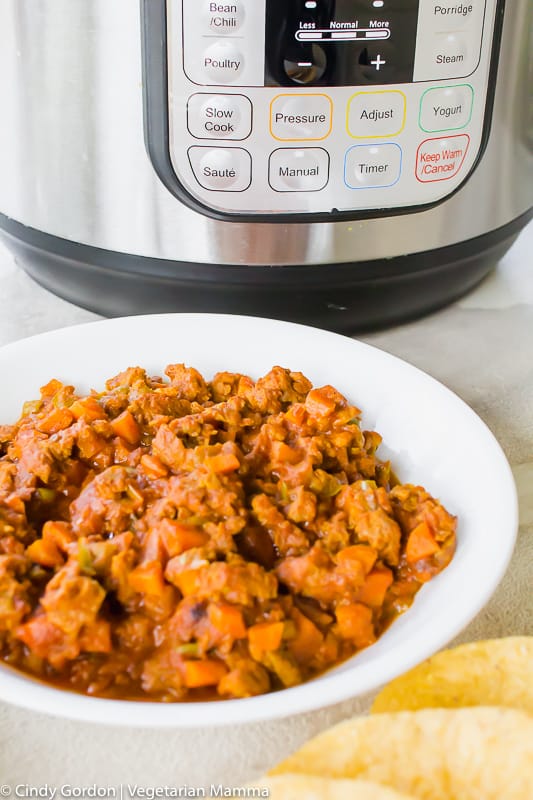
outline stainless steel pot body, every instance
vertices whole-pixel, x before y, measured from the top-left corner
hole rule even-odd
[[[325,265],[374,260],[432,250],[471,239],[503,226],[526,212],[532,203],[533,169],[533,117],[530,98],[533,84],[532,7],[530,0],[513,0],[506,3],[490,136],[484,154],[470,178],[454,195],[427,211],[345,222],[295,223],[230,222],[215,220],[185,206],[168,191],[157,176],[146,151],[143,135],[143,99],[140,16],[138,2],[129,0],[0,0],[0,106],[3,120],[0,130],[0,213],[27,226],[73,242],[140,256],[203,264],[240,265],[247,270],[257,265]]]

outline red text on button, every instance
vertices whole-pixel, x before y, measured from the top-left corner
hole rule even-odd
[[[465,158],[470,142],[470,137],[466,134],[429,139],[422,142],[417,150],[416,177],[420,182],[432,182],[449,179],[455,176],[460,170]]]

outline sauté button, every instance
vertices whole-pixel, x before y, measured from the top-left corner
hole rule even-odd
[[[242,0],[235,0],[231,3],[208,0],[204,2],[204,9],[203,16],[209,30],[217,33],[220,35],[232,35],[241,28],[245,18],[245,13]]]
[[[225,148],[193,146],[188,151],[189,160],[197,181],[206,189],[214,191],[227,191],[240,192],[248,188],[251,182],[251,156],[247,151],[241,148]]]
[[[187,109],[187,124],[190,133],[197,138],[204,139],[220,139],[241,140],[249,136],[252,126],[252,106],[250,100],[243,95],[197,93],[190,97]]]
[[[235,82],[243,70],[244,62],[244,58],[242,54],[232,42],[220,40],[211,45],[205,52],[202,59],[203,66],[208,76],[216,82],[222,84]]]
[[[354,138],[379,138],[396,136],[401,132],[405,124],[406,102],[405,96],[401,91],[394,90],[390,91],[359,92],[351,97],[348,104],[347,120],[348,134]]]
[[[383,187],[391,186],[398,181],[401,173],[402,157],[402,150],[397,144],[393,143],[365,145],[355,145],[347,151],[345,159],[345,183],[349,188],[360,189]]]
[[[280,148],[271,154],[269,164],[269,181],[272,188],[279,192],[293,192],[318,191],[324,188],[328,182],[329,172],[329,155],[323,148]]]
[[[464,161],[470,142],[470,137],[465,134],[429,139],[422,142],[417,150],[416,171],[416,178],[421,182],[432,182],[450,179],[458,173]]]
[[[325,139],[331,133],[333,105],[331,100],[327,95],[319,94],[281,94],[272,100],[270,109],[271,113],[270,128],[272,136],[281,141],[316,141]]]
[[[423,95],[421,101],[419,122],[421,129],[430,132],[449,130],[455,130],[463,128],[469,123],[472,113],[474,91],[472,87],[466,83],[461,85],[428,89]]]

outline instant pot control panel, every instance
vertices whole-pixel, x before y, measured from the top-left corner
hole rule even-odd
[[[357,214],[379,210],[412,209],[439,201],[451,194],[465,179],[476,163],[488,129],[490,113],[489,73],[495,66],[501,2],[490,0],[164,0],[159,15],[165,62],[162,82],[163,108],[158,110],[157,92],[146,105],[148,147],[160,176],[169,165],[164,180],[179,198],[208,214],[275,219],[281,215],[303,220],[307,214]],[[149,100],[154,78],[154,55],[146,52],[156,36],[153,0],[146,0],[144,9],[145,41],[145,75]],[[163,127],[159,150],[154,132]]]

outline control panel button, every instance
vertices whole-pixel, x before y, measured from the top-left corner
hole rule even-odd
[[[308,192],[319,191],[327,185],[329,176],[329,155],[323,148],[280,148],[271,154],[269,162],[269,181],[272,188],[279,192]]]
[[[397,144],[393,143],[365,145],[355,145],[347,151],[345,159],[345,182],[348,187],[354,189],[361,189],[392,186],[399,180],[402,164],[402,150]]]
[[[236,45],[229,41],[221,41],[216,42],[208,47],[204,54],[202,59],[205,72],[208,77],[214,82],[222,84],[233,83],[238,79],[244,67],[244,57]]]
[[[270,125],[271,135],[276,139],[283,141],[323,140],[330,134],[332,125],[332,113],[333,107],[331,99],[327,95],[319,94],[282,94],[274,98],[270,107]]]
[[[247,138],[251,132],[252,126],[252,105],[249,99],[243,95],[237,94],[233,95],[198,93],[190,97],[187,108],[187,124],[189,131],[194,137],[202,139],[218,139],[241,140]]]
[[[225,148],[193,146],[188,149],[189,160],[196,179],[201,186],[212,191],[225,191],[240,192],[246,190],[251,184],[251,156],[247,151],[241,148]]]
[[[446,180],[455,176],[460,170],[466,156],[471,138],[466,134],[452,136],[429,139],[422,142],[417,150],[416,171],[416,178],[421,182],[432,182]]]
[[[483,12],[485,4],[485,0],[470,0],[470,2],[459,2],[456,0],[435,0],[427,5],[431,6],[429,10],[434,22],[435,30],[457,30],[467,26],[478,15],[479,11]]]
[[[349,101],[347,116],[347,126],[349,135],[355,138],[379,138],[396,136],[402,131],[405,123],[406,105],[406,98],[402,92],[394,90],[392,91],[360,92],[352,96]]]
[[[204,1],[204,10],[203,15],[208,31],[216,33],[220,35],[234,35],[241,27],[245,18],[245,13],[242,0],[234,0],[230,3],[224,2],[215,2],[211,0]]]
[[[470,121],[472,114],[474,92],[472,86],[467,84],[441,88],[431,88],[424,93],[421,100],[419,122],[421,129],[428,132],[435,132],[460,129],[465,127]]]

